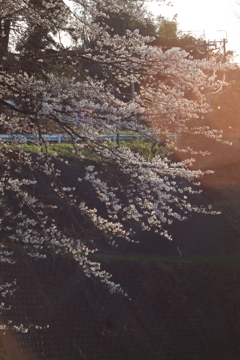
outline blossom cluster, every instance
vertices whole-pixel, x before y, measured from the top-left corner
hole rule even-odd
[[[0,18],[7,26],[10,20],[9,34],[0,33],[0,39],[7,38],[9,42],[8,47],[2,57],[2,67],[0,73],[0,127],[5,134],[38,135],[35,144],[35,155],[27,152],[23,145],[16,140],[11,145],[2,143],[2,152],[0,162],[0,186],[1,238],[6,248],[0,251],[1,262],[11,265],[13,252],[6,245],[16,244],[22,247],[28,256],[37,261],[46,258],[49,251],[71,256],[87,276],[97,277],[112,291],[127,295],[120,285],[111,281],[111,274],[101,269],[99,263],[90,261],[89,254],[93,241],[86,236],[80,224],[83,216],[113,244],[124,240],[137,242],[135,230],[152,231],[168,239],[172,240],[170,225],[175,221],[184,221],[192,213],[217,213],[210,209],[192,204],[190,200],[192,194],[200,193],[199,182],[204,173],[199,170],[191,170],[195,155],[207,156],[208,149],[198,151],[186,145],[177,151],[189,154],[189,159],[177,162],[158,155],[152,158],[147,158],[125,147],[115,146],[101,139],[102,135],[126,130],[148,135],[147,139],[159,142],[159,133],[194,136],[199,135],[224,143],[222,132],[201,125],[201,119],[210,109],[207,99],[208,91],[217,91],[226,85],[223,74],[232,64],[226,61],[222,63],[213,58],[208,61],[192,59],[186,51],[176,48],[165,51],[159,47],[151,45],[153,38],[141,35],[140,31],[127,29],[124,35],[113,34],[109,25],[99,22],[100,18],[108,18],[110,13],[128,15],[131,19],[143,22],[147,21],[144,11],[134,6],[126,6],[127,1],[72,0],[73,7],[59,0],[43,1],[37,10],[33,2],[18,0],[1,0]],[[78,156],[79,164],[85,166],[84,174],[64,183],[64,175],[57,165],[57,160],[68,166],[68,161],[50,153],[49,144],[43,135],[47,128],[52,133],[71,136],[74,154]],[[42,29],[51,29],[58,41],[56,47],[35,53],[20,51],[13,56],[13,50],[22,38],[29,24],[35,24]],[[103,204],[104,211],[80,194],[82,184],[87,184],[96,195],[98,201]],[[68,229],[54,218],[63,204],[72,221]],[[93,165],[84,160],[84,154],[88,151],[102,166]],[[125,92],[134,82],[138,91],[125,98]],[[1,285],[1,297],[11,293],[10,286]],[[45,188],[40,190],[42,180],[52,189],[51,198]],[[15,330],[26,331],[24,325],[18,325]],[[61,40],[66,35],[71,40],[67,43]]]

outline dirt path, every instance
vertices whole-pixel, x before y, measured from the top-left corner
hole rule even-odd
[[[5,335],[1,336],[2,341],[4,350],[6,354],[6,360],[34,360],[34,358],[21,349],[21,348],[18,344],[18,343],[13,334],[9,331],[5,331]]]

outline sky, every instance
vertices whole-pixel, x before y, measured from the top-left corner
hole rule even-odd
[[[170,21],[175,14],[178,14],[177,21],[179,25],[179,30],[186,31],[190,31],[197,37],[201,36],[205,34],[206,41],[222,40],[224,38],[228,40],[226,47],[227,50],[234,50],[238,55],[235,60],[236,62],[240,63],[240,0],[238,5],[236,0],[171,0],[172,6],[160,5],[160,6],[153,3],[149,5],[150,10],[156,14],[160,14],[170,19]],[[237,15],[238,12],[239,18]]]

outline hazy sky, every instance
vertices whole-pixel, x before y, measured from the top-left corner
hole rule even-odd
[[[220,40],[227,37],[228,42],[227,45],[227,50],[235,50],[239,55],[235,60],[240,63],[240,14],[238,18],[236,13],[240,13],[240,4],[237,6],[237,0],[170,0],[173,6],[171,7],[163,5],[160,6],[151,4],[150,8],[155,14],[158,13],[170,18],[171,19],[174,14],[178,14],[179,29],[183,31],[192,31],[193,35],[199,36],[205,34],[206,40]],[[219,32],[218,30],[225,30]]]

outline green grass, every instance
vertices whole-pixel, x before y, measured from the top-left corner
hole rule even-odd
[[[74,152],[74,148],[72,144],[62,143],[64,144],[49,144],[47,147],[47,151],[44,145],[41,149],[42,152],[44,153],[49,152],[47,153],[53,154],[55,153],[59,156],[64,156],[70,158],[77,158],[77,156]],[[39,152],[39,147],[33,144],[30,145],[26,144],[28,145],[23,145],[22,147],[25,151],[32,152]]]
[[[160,146],[156,143],[152,143],[149,141],[142,139],[134,139],[129,141],[120,141],[120,146],[130,148],[133,152],[138,153],[144,157],[150,159],[157,155],[163,156],[163,157],[167,156],[167,150],[163,147]],[[48,144],[46,149],[43,145],[40,150],[44,153],[48,152],[50,154],[56,154],[61,157],[66,157],[72,159],[76,159],[80,157],[75,153],[73,144],[69,143],[63,143],[61,144]],[[97,161],[99,160],[92,150],[88,149],[83,149],[82,153],[86,159],[91,160]],[[21,149],[26,150],[24,151],[30,152],[39,153],[39,146],[32,144],[27,144],[25,145],[21,145]],[[117,146],[113,141],[108,143],[109,148],[113,148]],[[5,145],[15,149],[19,149],[20,145],[16,147],[11,145]]]
[[[164,157],[167,156],[168,152],[166,148],[158,145],[157,143],[153,143],[148,140],[140,139],[135,139],[132,141],[127,141],[129,142],[124,141],[120,141],[120,145],[123,146],[130,148],[133,152],[138,153],[144,157],[148,159],[152,159],[155,156],[160,156]]]

